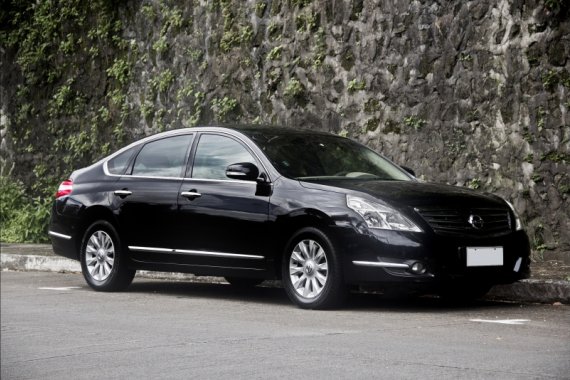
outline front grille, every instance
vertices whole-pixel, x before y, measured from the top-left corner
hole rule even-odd
[[[451,235],[466,234],[480,236],[491,236],[502,235],[511,232],[511,219],[508,209],[499,209],[479,208],[475,209],[415,209],[438,235]],[[471,215],[476,226],[469,222]],[[476,223],[481,221],[483,223]]]

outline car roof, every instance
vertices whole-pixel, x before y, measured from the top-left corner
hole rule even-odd
[[[258,134],[279,135],[313,134],[327,135],[331,135],[331,133],[322,131],[300,128],[294,128],[275,125],[267,124],[233,124],[231,125],[223,125],[201,126],[194,127],[193,129],[203,129],[222,130],[226,129],[238,131],[246,135]]]
[[[277,135],[281,136],[308,135],[332,136],[339,137],[338,135],[323,131],[299,128],[293,128],[267,124],[225,124],[221,125],[203,125],[185,128],[175,129],[151,135],[133,142],[130,146],[165,137],[181,134],[196,132],[229,132],[234,131],[242,134],[250,138],[262,136],[272,137]]]

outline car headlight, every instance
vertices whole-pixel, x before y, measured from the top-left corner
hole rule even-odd
[[[515,218],[515,227],[516,231],[522,230],[523,229],[521,220],[519,216],[514,207],[509,201],[505,200],[505,201],[508,205],[513,213]]]
[[[359,214],[364,220],[369,228],[393,230],[403,231],[422,232],[422,230],[412,222],[397,211],[387,206],[358,197],[347,195],[347,206]]]

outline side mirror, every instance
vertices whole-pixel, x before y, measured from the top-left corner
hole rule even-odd
[[[226,175],[228,178],[240,180],[251,181],[256,181],[259,176],[259,170],[255,164],[247,162],[243,163],[237,163],[229,165],[226,170]]]
[[[415,176],[415,171],[412,169],[408,167],[404,166],[399,166],[403,169],[408,173],[415,177],[416,175]]]

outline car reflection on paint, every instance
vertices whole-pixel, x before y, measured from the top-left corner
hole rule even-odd
[[[403,169],[359,143],[327,133],[272,127],[237,126],[233,127],[202,127],[169,131],[140,140],[88,167],[74,172],[58,189],[52,212],[49,233],[56,253],[80,261],[85,279],[94,290],[113,291],[125,289],[131,282],[137,270],[174,271],[225,277],[234,286],[254,286],[267,279],[281,279],[288,296],[302,308],[328,308],[340,306],[353,286],[370,286],[421,293],[435,293],[448,297],[475,298],[483,295],[495,284],[514,282],[529,275],[529,242],[512,205],[499,197],[462,188],[418,182],[410,169]]]

